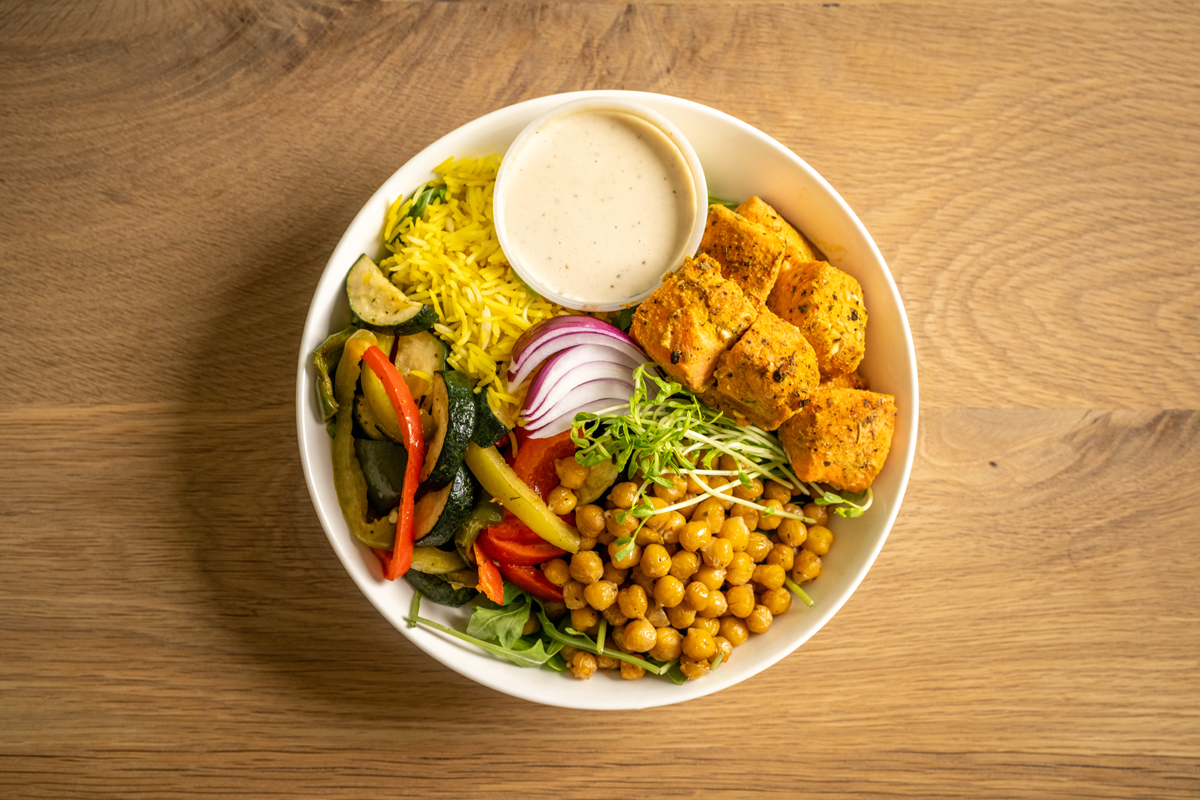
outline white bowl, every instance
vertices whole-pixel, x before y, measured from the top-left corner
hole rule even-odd
[[[359,212],[336,247],[317,286],[304,329],[297,366],[297,424],[302,465],[317,514],[338,558],[372,604],[404,635],[431,656],[462,675],[506,694],[549,705],[583,709],[635,709],[671,704],[700,697],[745,680],[790,654],[825,625],[857,588],[879,552],[895,520],[908,481],[916,445],[918,394],[914,349],[907,320],[895,283],[879,251],[855,214],[821,176],[781,144],[746,123],[702,105],[672,97],[640,92],[580,92],[538,98],[496,111],[456,129],[421,152],[390,177]],[[650,676],[629,683],[602,671],[586,683],[548,669],[523,669],[431,630],[406,626],[413,590],[405,581],[385,582],[376,556],[353,538],[341,515],[333,484],[329,437],[317,409],[311,353],[327,335],[350,322],[342,282],[355,259],[363,253],[376,257],[383,255],[382,224],[389,203],[434,177],[432,169],[448,157],[502,153],[531,120],[566,101],[596,96],[625,98],[656,110],[676,125],[696,149],[713,196],[737,200],[758,194],[798,227],[838,266],[856,277],[862,285],[869,317],[866,357],[861,368],[875,390],[895,395],[899,413],[890,455],[874,486],[874,506],[859,519],[834,518],[835,546],[823,560],[822,576],[806,588],[816,605],[810,609],[798,602],[767,631],[739,647],[730,662],[702,679],[680,686]],[[468,611],[424,603],[422,614],[462,630]]]
[[[698,157],[688,140],[670,120],[650,108],[609,94],[575,100],[553,108],[527,125],[512,143],[497,175],[494,196],[494,220],[498,242],[514,270],[527,284],[545,298],[566,307],[586,311],[612,311],[638,304],[652,293],[658,284],[611,302],[602,302],[560,294],[543,282],[537,272],[528,268],[519,250],[513,246],[508,237],[506,191],[510,183],[514,164],[522,164],[521,155],[530,141],[552,121],[576,114],[591,112],[615,112],[636,117],[656,128],[674,145],[690,172],[695,198],[693,223],[686,244],[672,263],[661,264],[659,278],[682,265],[686,257],[694,253],[699,247],[706,225],[708,198],[704,172]]]

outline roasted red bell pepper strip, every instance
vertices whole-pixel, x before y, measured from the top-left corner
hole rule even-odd
[[[495,528],[483,531],[477,540],[482,550],[489,556],[501,563],[517,565],[537,565],[556,557],[567,555],[565,551],[550,544],[526,528],[528,534],[532,539],[505,536],[503,531]]]
[[[410,390],[398,371],[379,347],[371,346],[363,353],[363,361],[379,379],[386,391],[396,414],[408,456],[398,515],[396,535],[391,556],[383,558],[386,579],[394,580],[406,573],[411,565],[414,541],[414,520],[415,498],[424,457],[424,439],[418,411]]]
[[[502,578],[495,562],[485,554],[481,547],[478,538],[473,545],[479,577],[478,590],[483,592],[488,599],[503,606],[504,591]]]
[[[547,579],[540,569],[535,566],[527,566],[502,563],[498,564],[500,571],[512,584],[534,596],[550,601],[563,602],[564,598],[562,589],[556,586]]]
[[[512,466],[515,473],[524,482],[544,501],[553,489],[560,484],[554,465],[555,460],[573,457],[576,447],[570,437],[570,432],[566,431],[554,437],[542,438],[530,438],[521,443]]]

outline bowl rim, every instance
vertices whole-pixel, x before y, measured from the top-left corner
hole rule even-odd
[[[825,626],[859,587],[889,536],[905,497],[916,451],[919,411],[919,388],[915,352],[910,325],[893,276],[874,241],[856,214],[830,184],[800,157],[765,132],[722,111],[686,99],[653,93],[618,90],[593,90],[542,96],[494,110],[443,135],[399,166],[370,197],[351,222],[333,250],[319,278],[308,309],[298,355],[295,403],[297,432],[302,467],[309,496],[325,534],[346,571],[376,610],[417,647],[456,673],[509,696],[552,706],[585,710],[630,710],[670,705],[709,695],[761,673],[792,653]],[[543,110],[577,99],[608,96],[711,116],[788,160],[819,187],[861,237],[871,257],[882,267],[882,278],[902,332],[912,396],[897,415],[910,429],[904,450],[891,449],[888,467],[898,469],[895,502],[887,507],[880,534],[855,572],[847,575],[846,587],[839,597],[819,607],[819,619],[787,646],[759,657],[749,672],[729,681],[715,675],[679,686],[663,683],[663,690],[635,700],[615,690],[601,695],[607,702],[594,702],[592,693],[563,698],[541,696],[535,686],[513,685],[497,677],[498,670],[478,672],[433,653],[433,640],[443,635],[423,628],[410,629],[402,616],[383,606],[377,588],[350,568],[348,549],[358,554],[355,543],[342,544],[328,520],[333,516],[342,524],[340,507],[326,508],[321,503],[306,434],[312,424],[314,381],[310,379],[311,346],[314,336],[319,344],[329,332],[328,320],[317,314],[318,301],[330,290],[326,284],[344,282],[344,275],[333,275],[333,265],[344,261],[361,228],[382,228],[377,209],[382,201],[391,201],[389,185],[410,164],[430,159],[448,138],[489,130],[507,117],[528,114],[530,120]],[[563,676],[543,670],[527,670],[548,674],[555,680],[568,681]],[[376,564],[373,575],[380,574]]]

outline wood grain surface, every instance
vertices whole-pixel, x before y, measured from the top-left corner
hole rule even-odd
[[[0,20],[0,426],[0,796],[18,798],[182,797],[479,797],[555,798],[880,797],[1184,798],[1200,796],[1200,30],[1196,3],[350,3],[205,2],[3,3]],[[477,686],[424,656],[372,610],[333,556],[307,497],[294,440],[294,370],[305,309],[331,249],[364,201],[399,165],[444,133],[488,111],[545,94],[593,87],[670,93],[725,110],[774,136],[817,168],[860,214],[894,272],[914,330],[923,393],[919,447],[908,496],[887,546],[855,596],[815,638],[771,670],[714,696],[654,711],[588,713],[540,707]]]

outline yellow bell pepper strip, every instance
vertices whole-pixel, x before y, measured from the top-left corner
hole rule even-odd
[[[403,442],[408,452],[408,457],[392,555],[384,560],[386,578],[393,581],[407,572],[412,562],[415,519],[415,497],[424,458],[424,438],[418,410],[407,385],[386,354],[376,346],[369,346],[363,354],[362,359],[384,386],[395,412],[396,418],[404,437]]]
[[[360,372],[363,353],[377,342],[374,334],[367,330],[357,330],[343,342],[342,354],[334,379],[334,395],[337,408],[334,438],[332,444],[332,456],[336,493],[346,522],[354,536],[368,546],[378,550],[391,550],[395,537],[395,527],[385,518],[369,522],[367,484],[355,452],[353,432],[353,412],[354,398]]]
[[[499,569],[495,563],[483,553],[477,540],[473,546],[477,562],[479,581],[477,589],[485,594],[488,599],[502,606],[504,601],[503,581]]]
[[[495,447],[482,448],[473,443],[466,448],[465,461],[485,490],[547,542],[570,553],[578,552],[580,537],[576,528],[569,525],[551,511],[545,503],[528,485],[524,483],[508,465]]]

